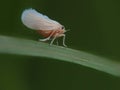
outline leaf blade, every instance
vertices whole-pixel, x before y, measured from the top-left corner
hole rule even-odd
[[[78,64],[95,69],[101,71],[108,73],[112,75],[119,76],[120,78],[120,62],[114,61],[101,57],[91,54],[85,52],[72,49],[68,48],[61,47],[59,46],[54,46],[56,45],[51,46],[48,44],[44,43],[31,40],[28,40],[17,38],[5,36],[2,36],[1,34],[0,39],[0,53],[4,53],[13,54],[22,55],[33,56],[44,57],[56,59],[63,61],[71,62],[74,63]]]

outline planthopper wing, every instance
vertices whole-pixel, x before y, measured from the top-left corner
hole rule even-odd
[[[36,30],[54,30],[59,29],[63,26],[61,24],[56,21],[52,20],[48,17],[42,14],[37,12],[36,10],[32,9],[28,9],[24,10],[22,14],[21,19],[24,25],[31,29]]]

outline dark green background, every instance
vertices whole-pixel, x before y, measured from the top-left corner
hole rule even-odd
[[[120,60],[120,4],[120,0],[0,0],[0,34],[3,35],[18,37],[28,39],[36,40],[40,37],[36,32],[31,30],[27,28],[22,24],[20,19],[22,11],[27,8],[34,8],[38,11],[48,16],[53,19],[58,21],[66,27],[66,29],[70,29],[70,31],[66,33],[67,38],[66,39],[66,43],[68,47],[84,51],[113,59],[114,60]],[[55,60],[43,58],[31,57],[13,55],[1,54],[0,57],[0,90],[120,90],[119,83],[120,85],[120,79],[116,77],[111,76],[107,74],[81,66],[70,63],[64,62],[60,62]]]

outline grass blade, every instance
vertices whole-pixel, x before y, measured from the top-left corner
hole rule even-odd
[[[85,52],[72,49],[68,48],[61,47],[59,46],[54,46],[56,45],[51,46],[48,44],[44,43],[31,40],[27,40],[13,37],[4,36],[0,36],[0,53],[5,53],[21,55],[33,56],[44,57],[56,59],[58,60],[70,62],[82,65],[88,67],[105,72],[111,74],[111,75],[120,76],[120,62],[114,61],[101,57],[91,54]]]

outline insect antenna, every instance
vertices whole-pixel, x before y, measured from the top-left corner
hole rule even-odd
[[[64,31],[66,32],[70,31],[72,30],[68,29],[66,30]]]

